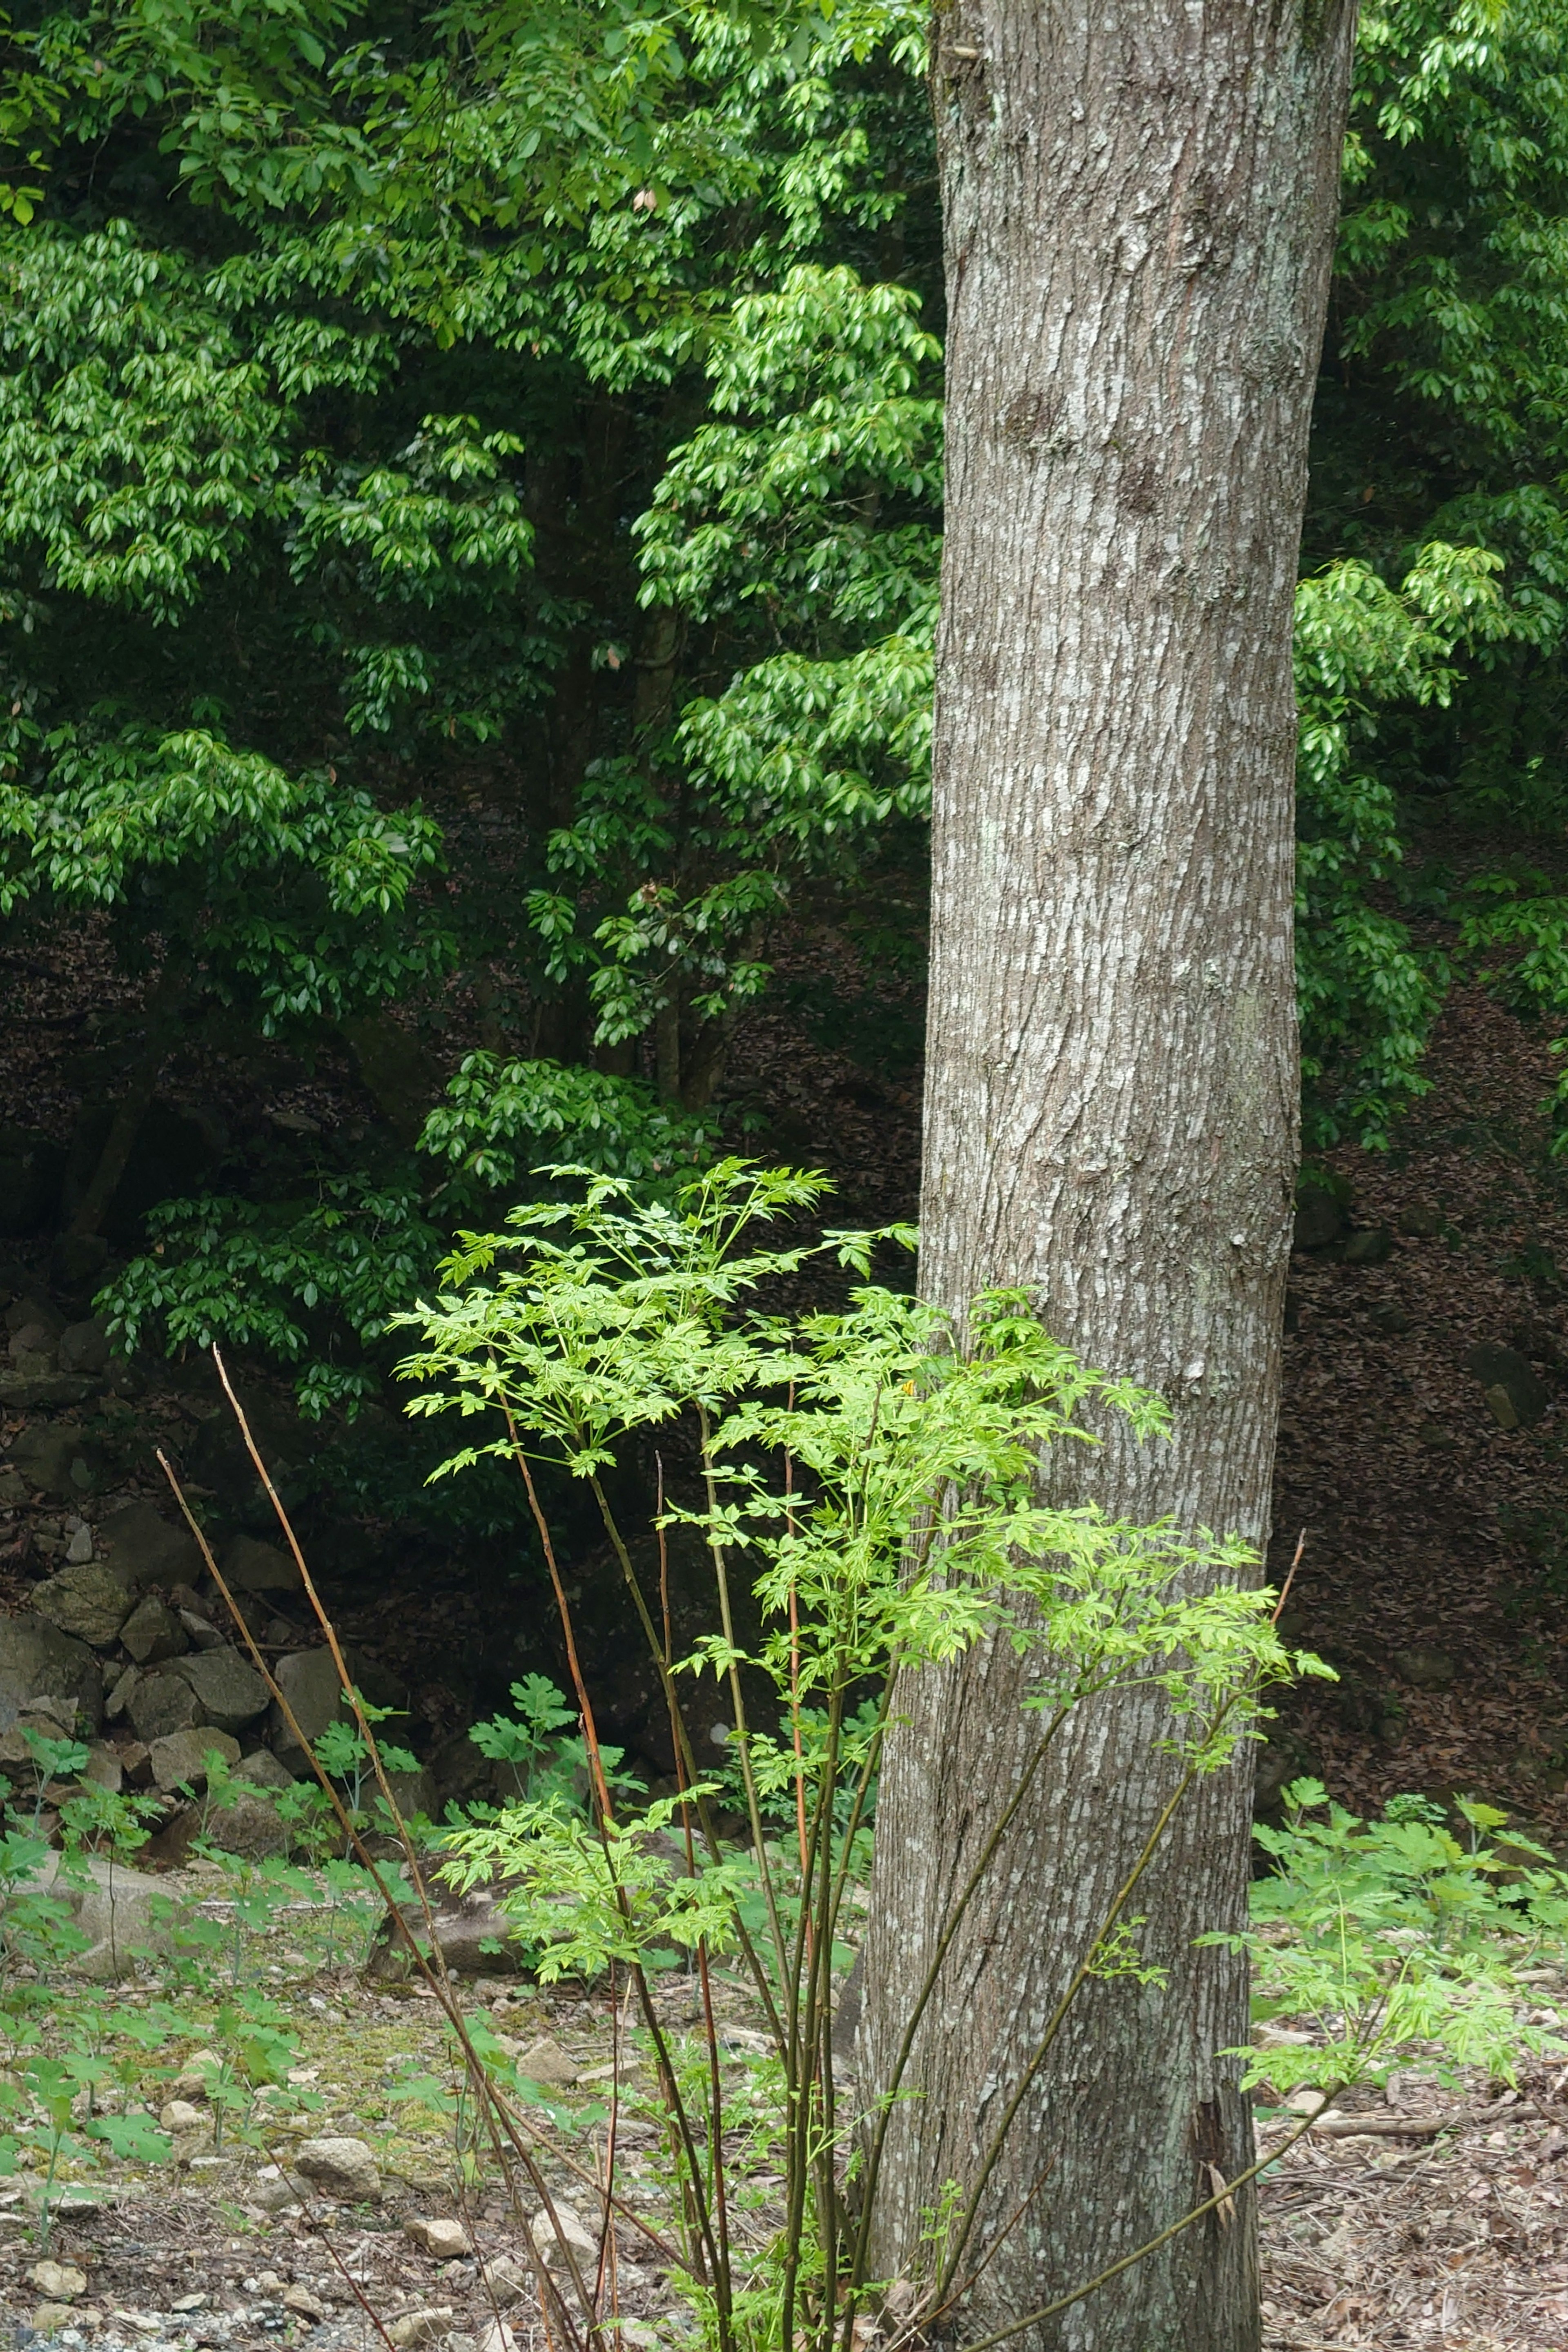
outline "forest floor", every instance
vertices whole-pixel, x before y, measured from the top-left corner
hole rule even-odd
[[[215,2150],[209,2131],[186,2134],[175,2169],[114,2163],[86,2176],[68,2162],[54,2185],[60,2210],[46,2247],[37,2226],[40,2166],[0,2188],[0,2314],[19,2352],[44,2336],[68,2352],[215,2352],[278,2345],[321,2352],[562,2352],[527,2283],[525,2233],[538,2209],[537,2190],[511,2201],[491,2168],[476,2182],[459,2155],[472,2141],[472,2114],[456,2106],[451,2036],[433,1999],[373,1988],[351,1967],[288,1977],[274,1961],[249,1970],[298,2046],[278,2104],[258,2100],[247,2135]],[[1563,2352],[1568,2331],[1568,2071],[1552,2067],[1501,2093],[1477,2077],[1445,2086],[1414,2068],[1394,2078],[1386,2095],[1349,2096],[1264,2174],[1260,2197],[1266,2352]],[[603,1996],[491,1979],[463,1989],[465,2016],[522,2047],[544,2038],[563,2077],[536,2110],[538,2164],[552,2192],[596,2238],[603,2215],[592,2181],[605,2161],[610,2079],[616,2081],[616,2193],[668,2239],[668,2175],[652,2075]],[[632,2352],[674,2352],[689,2339],[663,2253],[625,2221],[616,2230],[612,2305]],[[380,2172],[372,2200],[300,2195],[289,2167],[303,2138],[347,2135],[363,2142]],[[760,2036],[750,1990],[720,1979],[715,2000],[728,2101],[741,2117]],[[736,2243],[763,2246],[781,2225],[780,2182],[763,2149],[731,2181]],[[187,1992],[178,2031],[155,2053],[163,2084],[221,2030],[222,1995]],[[660,1988],[660,2018],[679,2054],[700,2015],[682,1978]],[[434,2220],[459,2225],[458,2250],[426,2251],[421,2226]],[[1260,2116],[1259,2153],[1279,2145],[1297,2119],[1270,2110]],[[1542,1970],[1534,1993],[1568,2011],[1568,1975]],[[149,1993],[121,1989],[109,2025],[148,2010]],[[288,1943],[287,1924],[275,1920],[255,1944],[261,1959]]]
[[[1305,1686],[1284,1703],[1275,1741],[1281,1768],[1314,1773],[1358,1812],[1406,1790],[1483,1796],[1568,1853],[1568,1162],[1553,1161],[1540,1105],[1560,1072],[1542,1038],[1477,991],[1451,1000],[1429,1065],[1435,1086],[1388,1153],[1335,1152],[1354,1228],[1387,1234],[1387,1252],[1358,1264],[1335,1244],[1294,1257],[1271,1571],[1279,1578],[1302,1538],[1289,1631],[1335,1665],[1338,1683]],[[1355,2136],[1313,2133],[1264,2177],[1265,2305],[1271,2352],[1361,2346],[1568,2347],[1568,2073],[1527,2077],[1511,2104],[1479,2084],[1448,2097],[1441,2133]],[[246,2158],[231,2172],[127,2186],[109,2210],[63,2219],[54,2256],[89,2276],[87,2343],[300,2341],[328,2352],[379,2341],[353,2292],[376,2279],[395,2316],[450,2306],[452,2327],[481,2339],[491,2315],[475,2277],[437,2274],[402,2231],[403,2209],[438,2210],[440,2165],[396,2181],[375,2213],[321,2209],[279,2219],[247,2207]],[[784,1012],[763,1012],[739,1038],[733,1100],[759,1113],[756,1150],[834,1171],[843,1222],[879,1223],[913,1213],[918,1172],[919,1082],[905,1052],[888,1068],[860,1042],[852,1056]],[[0,1042],[0,1075],[16,1114],[67,1133],[79,1087],[59,1075],[59,1048],[106,978],[89,940],[22,974],[29,1009]],[[346,1063],[271,1074],[202,1053],[174,1076],[173,1094],[217,1111],[238,1138],[373,1116]],[[414,1681],[418,1660],[490,1637],[489,1610],[452,1561],[431,1580],[426,1560],[422,1610],[398,1584],[395,1615],[363,1591],[352,1631]],[[436,2021],[342,1978],[299,1996],[302,2059],[330,2083],[345,2037],[418,2053]],[[1511,1348],[1531,1361],[1547,1399],[1539,1421],[1503,1429],[1466,1359],[1479,1343]],[[542,1997],[533,2023],[578,2049],[584,2070],[608,2063],[609,2024],[602,2005]],[[0,2201],[0,2308],[28,2323],[37,2250],[18,2247]],[[799,941],[795,971],[820,994],[823,970],[852,974],[853,956],[826,932]],[[419,1720],[443,1730],[458,1724],[460,1704],[437,1675],[418,1699]],[[500,2206],[471,2217],[502,2252],[514,2224]],[[315,2322],[281,2301],[291,2284],[316,2296],[327,2315]],[[1539,1990],[1568,2020],[1568,1990],[1553,1977]],[[45,1561],[6,1563],[20,1592]],[[1409,2083],[1394,2088],[1408,2108],[1426,2095]],[[208,2301],[181,2316],[172,2305],[193,2293]]]

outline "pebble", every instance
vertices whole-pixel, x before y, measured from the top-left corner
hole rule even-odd
[[[520,2053],[515,2061],[519,2074],[545,2087],[572,2088],[579,2082],[578,2065],[552,2038],[545,2037],[538,2040]]]
[[[80,2295],[86,2292],[88,2282],[85,2273],[76,2266],[59,2264],[50,2260],[43,2260],[34,2266],[28,2273],[29,2281],[46,2296],[56,2302],[65,2301]]]
[[[417,2348],[437,2342],[450,2333],[455,2314],[450,2305],[416,2310],[387,2323],[385,2333],[395,2352],[417,2352]]]
[[[502,2256],[483,2264],[482,2274],[486,2288],[498,2309],[505,2309],[523,2297],[531,2284],[531,2274],[525,2265],[510,2256]]]
[[[381,2195],[381,2181],[373,2151],[363,2140],[350,2137],[325,2137],[305,2141],[296,2149],[294,2168],[326,2196],[347,2202],[375,2200]]]
[[[573,2208],[558,2199],[553,2200],[553,2221],[550,2212],[542,2206],[531,2223],[530,2233],[534,2246],[547,2265],[565,2264],[567,2247],[580,2266],[585,2262],[597,2263],[600,2242]]]
[[[405,2231],[416,2247],[433,2260],[448,2261],[459,2259],[472,2251],[471,2242],[463,2224],[457,2220],[412,2217],[405,2221]]]

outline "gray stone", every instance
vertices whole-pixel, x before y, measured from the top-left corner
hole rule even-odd
[[[434,1820],[438,1811],[438,1800],[434,1779],[428,1770],[422,1769],[411,1773],[389,1773],[386,1780],[398,1812],[405,1822],[421,1816]],[[378,1789],[372,1794],[379,1794]]]
[[[63,1500],[91,1493],[96,1483],[89,1447],[80,1430],[62,1423],[36,1423],[22,1430],[12,1443],[9,1459],[31,1487]]]
[[[130,1696],[129,1712],[138,1738],[151,1745],[167,1736],[202,1724],[203,1713],[195,1691],[184,1678],[165,1668],[152,1675],[141,1675]]]
[[[310,2182],[299,2173],[286,2173],[274,2164],[261,2168],[248,2187],[248,2201],[268,2213],[278,2213],[308,2201],[313,2192]]]
[[[1449,1654],[1435,1647],[1416,1646],[1394,1654],[1393,1663],[1401,1678],[1416,1688],[1436,1690],[1447,1689],[1455,1682],[1457,1671],[1455,1662]]]
[[[50,1853],[36,1874],[35,1883],[61,1898],[79,1929],[89,1939],[88,1951],[71,1960],[71,1968],[94,1981],[109,1982],[133,1972],[133,1954],[139,1950],[165,1951],[170,1929],[153,1907],[167,1902],[169,1888],[158,1879],[95,1855],[79,1859],[68,1868],[59,1854]]]
[[[84,1403],[101,1383],[89,1377],[55,1372],[44,1375],[23,1372],[9,1365],[0,1374],[0,1406],[8,1411],[29,1412],[43,1408],[67,1407]],[[91,1491],[92,1477],[90,1459],[83,1457],[83,1475],[68,1491],[74,1494]],[[63,1486],[58,1491],[65,1496],[68,1489]],[[79,1441],[76,1454],[81,1451]]]
[[[205,1784],[205,1757],[216,1750],[229,1766],[238,1761],[238,1743],[228,1734],[204,1725],[172,1732],[149,1743],[153,1786],[165,1793],[184,1784],[197,1789]]]
[[[7,1335],[13,1337],[31,1326],[41,1325],[56,1337],[66,1328],[66,1319],[41,1288],[36,1295],[30,1291],[24,1292],[5,1310],[2,1319]]]
[[[50,1692],[75,1702],[79,1721],[89,1733],[96,1733],[102,1717],[102,1669],[89,1647],[31,1612],[11,1618],[0,1617],[0,1720],[13,1716],[40,1692]]]
[[[450,2218],[405,2217],[403,2227],[405,2233],[418,2251],[433,2260],[444,2262],[462,2259],[473,2252],[472,2241],[461,2221]]]
[[[515,1940],[513,1925],[499,1904],[495,1889],[480,1884],[462,1895],[448,1889],[431,1887],[429,1918],[417,1900],[399,1906],[401,1917],[418,1937],[426,1938],[431,1928],[446,1967],[451,1974],[478,1977],[521,1971],[523,1953]],[[365,1968],[366,1976],[375,1981],[398,1982],[406,1979],[412,1966],[405,1936],[388,1916],[377,1930]]]
[[[242,1535],[236,1538],[219,1561],[225,1580],[237,1593],[263,1593],[293,1591],[302,1588],[299,1567],[291,1556],[276,1547]]]
[[[249,1780],[256,1787],[280,1790],[295,1786],[294,1778],[281,1762],[267,1748],[258,1748],[244,1758],[235,1769],[235,1778]]]
[[[121,1644],[139,1665],[151,1665],[183,1654],[188,1645],[186,1635],[173,1612],[153,1593],[144,1596],[121,1628],[120,1638]]]
[[[1335,1194],[1321,1186],[1307,1182],[1298,1187],[1292,1248],[1301,1252],[1324,1247],[1339,1239],[1344,1229],[1344,1217],[1341,1202]]]
[[[295,2168],[322,2195],[345,2202],[371,2201],[380,2198],[381,2183],[373,2151],[362,2139],[345,2137],[325,2137],[304,2141],[295,2152]]]
[[[45,1326],[29,1323],[12,1336],[6,1352],[10,1361],[16,1370],[25,1373],[45,1374],[58,1370],[58,1340]]]
[[[104,1704],[104,1717],[110,1720],[118,1720],[125,1714],[142,1677],[140,1668],[133,1663],[122,1672],[113,1683]]]
[[[533,2274],[531,2269],[516,2257],[504,2254],[482,2264],[482,2279],[489,2298],[499,2309],[506,2309],[533,2292]]]
[[[226,1731],[236,1731],[265,1712],[268,1703],[268,1687],[254,1668],[233,1648],[220,1647],[180,1658],[170,1669],[188,1684],[199,1701],[205,1720]]]
[[[599,2240],[574,2208],[554,2196],[552,2211],[541,2207],[530,2225],[530,2235],[536,2251],[546,2264],[552,2268],[566,2265],[568,2246],[579,2266],[598,2261]]]
[[[1402,1211],[1396,1220],[1398,1231],[1408,1237],[1431,1238],[1442,1234],[1446,1221],[1443,1211],[1435,1202],[1412,1203]]]
[[[240,1794],[234,1802],[209,1812],[205,1832],[206,1842],[220,1851],[251,1860],[261,1860],[288,1853],[290,1835],[273,1804],[261,1795]]]
[[[223,1635],[204,1613],[187,1607],[181,1607],[178,1612],[178,1622],[196,1650],[206,1653],[225,1646]]]
[[[36,1588],[31,1598],[36,1612],[63,1631],[100,1648],[113,1645],[132,1609],[132,1595],[109,1566],[90,1561],[65,1569]]]
[[[1532,1425],[1542,1418],[1550,1400],[1547,1390],[1526,1358],[1513,1349],[1484,1343],[1472,1349],[1464,1359],[1465,1367],[1480,1383],[1493,1418],[1504,1428]]]
[[[0,1733],[0,1766],[8,1770],[19,1769],[36,1772],[37,1761],[28,1738],[29,1734],[50,1740],[74,1739],[76,1733],[76,1711],[74,1701],[41,1695],[28,1702],[5,1731]]]
[[[74,1566],[90,1562],[94,1556],[92,1530],[89,1525],[82,1523],[78,1526],[70,1535],[66,1555],[68,1564]]]
[[[192,1581],[203,1572],[201,1555],[187,1529],[168,1521],[148,1502],[137,1498],[99,1521],[98,1538],[116,1573],[133,1593],[152,1585],[167,1587],[181,1581]]]
[[[425,2348],[441,2343],[450,2336],[456,2316],[455,2309],[449,2305],[409,2311],[384,2325],[386,2338],[395,2352],[425,2352]]]
[[[334,1718],[352,1720],[352,1711],[342,1693],[331,1651],[325,1647],[287,1654],[276,1661],[273,1672],[306,1740],[313,1744]],[[349,1673],[360,1689],[377,1706],[398,1706],[405,1696],[399,1685],[350,1651],[344,1654]],[[279,1706],[274,1705],[270,1715],[271,1746],[297,1778],[310,1773],[309,1759],[296,1742]]]
[[[122,1786],[123,1771],[120,1752],[111,1745],[103,1741],[95,1741],[89,1744],[89,1759],[82,1774],[83,1780],[104,1789],[111,1794],[120,1794]]]
[[[107,1328],[100,1319],[92,1318],[68,1326],[60,1334],[57,1344],[58,1367],[62,1371],[87,1374],[100,1374],[107,1369],[111,1352]]]
[[[580,2076],[577,2063],[552,2039],[546,2037],[537,2041],[521,2052],[516,2060],[517,2071],[526,2079],[545,2087],[571,2088],[575,2086]]]
[[[1392,1237],[1385,1227],[1376,1227],[1359,1230],[1351,1235],[1345,1244],[1342,1262],[1349,1266],[1365,1266],[1384,1264],[1391,1257],[1394,1246]]]

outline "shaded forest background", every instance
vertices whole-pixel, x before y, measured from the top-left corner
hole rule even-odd
[[[570,1161],[665,1187],[725,1149],[830,1169],[847,1223],[909,1216],[917,1197],[927,740],[941,515],[941,246],[920,5],[495,5],[363,10],[312,1],[116,0],[0,17],[0,1058],[7,1080],[0,1171],[12,1369],[0,1381],[17,1493],[5,1564],[17,1599],[68,1549],[71,1503],[146,1483],[154,1439],[172,1443],[218,1532],[268,1533],[199,1350],[224,1342],[353,1635],[403,1675],[425,1754],[552,1649],[521,1496],[500,1473],[426,1487],[446,1433],[400,1417],[397,1316],[432,1288],[453,1234],[494,1225]],[[1338,1689],[1294,1706],[1265,1778],[1312,1762],[1347,1796],[1475,1785],[1568,1831],[1568,1505],[1558,1432],[1568,1374],[1568,7],[1560,0],[1405,0],[1364,9],[1336,280],[1318,401],[1298,616],[1305,1164],[1275,1566],[1306,1528],[1294,1628],[1340,1667]],[[637,1748],[648,1699],[607,1629],[599,1663],[610,1726]],[[1073,431],[1046,400],[994,425],[1047,457]],[[1216,187],[1185,268],[1225,266],[1226,191]],[[601,1568],[585,1528],[573,1570],[591,1594]]]

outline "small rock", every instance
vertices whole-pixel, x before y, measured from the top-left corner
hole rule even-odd
[[[121,1628],[120,1642],[139,1666],[148,1666],[182,1654],[188,1645],[188,1639],[174,1615],[156,1595],[148,1594],[141,1601]]]
[[[1485,1390],[1485,1401],[1494,1421],[1504,1430],[1511,1430],[1522,1426],[1521,1417],[1509,1389],[1500,1382]]]
[[[92,1318],[69,1325],[60,1333],[57,1344],[58,1361],[61,1370],[68,1373],[97,1374],[105,1370],[110,1363],[110,1343],[107,1328],[100,1319]]]
[[[1547,1390],[1526,1358],[1514,1349],[1484,1342],[1468,1351],[1464,1360],[1465,1368],[1480,1382],[1491,1417],[1503,1428],[1532,1425],[1542,1418],[1550,1400]]]
[[[76,2326],[80,2315],[68,2305],[46,2300],[36,2306],[31,2318],[31,2326],[36,2331],[45,2334],[53,2333],[62,2328]]]
[[[210,2299],[205,2293],[195,2292],[178,2298],[171,2304],[170,2308],[174,2313],[184,2314],[203,2310]]]
[[[209,1813],[204,1832],[206,1843],[220,1852],[256,1861],[286,1855],[289,1849],[289,1832],[273,1805],[260,1795],[231,1795],[229,1802]]]
[[[295,2153],[295,2168],[323,2194],[342,2202],[374,2201],[381,2196],[381,2182],[372,2149],[361,2139],[352,2137],[327,2137],[305,2141]]]
[[[109,1566],[90,1561],[90,1530],[87,1563],[71,1566],[36,1587],[30,1598],[35,1611],[62,1632],[100,1648],[113,1644],[132,1611],[132,1595]]]
[[[83,1770],[82,1779],[106,1790],[110,1794],[120,1794],[123,1780],[123,1768],[119,1751],[107,1742],[99,1740],[89,1743],[88,1761]]]
[[[301,1589],[300,1570],[292,1557],[275,1547],[243,1535],[236,1538],[224,1555],[221,1564],[224,1579],[236,1593],[249,1594],[292,1591]]]
[[[78,2268],[47,2260],[37,2263],[28,2273],[29,2282],[44,2294],[58,2302],[73,2299],[86,2293],[88,2283],[86,2275]]]
[[[1393,1240],[1385,1227],[1359,1230],[1351,1235],[1345,1244],[1342,1262],[1349,1266],[1371,1266],[1385,1263],[1393,1254]]]
[[[181,1676],[195,1693],[205,1720],[225,1731],[235,1732],[266,1711],[269,1696],[261,1676],[231,1647],[220,1646],[178,1660],[170,1671]]]
[[[183,2098],[173,2098],[159,2110],[160,2127],[174,2136],[198,2131],[205,2131],[210,2126],[210,2117],[192,2103]]]
[[[31,1611],[11,1618],[0,1618],[0,1701],[9,1700],[14,1709],[25,1709],[38,1693],[50,1692],[73,1702],[89,1734],[97,1731],[102,1712],[102,1667],[90,1647]]]
[[[66,1557],[68,1565],[82,1565],[93,1560],[93,1538],[91,1528],[84,1522],[73,1531],[67,1548]]]
[[[1396,1218],[1397,1228],[1401,1234],[1413,1237],[1434,1237],[1443,1231],[1445,1221],[1443,1211],[1434,1203],[1413,1203],[1403,1210]]]
[[[456,2219],[412,2217],[404,2221],[405,2232],[418,2250],[433,2260],[445,2261],[458,2260],[472,2252],[471,2241],[463,2224]]]
[[[522,2051],[516,2061],[519,2074],[543,2087],[572,2088],[578,2083],[579,2070],[575,2062],[551,2038],[541,2038]]]
[[[244,1758],[234,1769],[234,1778],[246,1780],[261,1788],[280,1790],[295,1786],[293,1777],[283,1764],[267,1748],[258,1748]]]
[[[313,2322],[323,2322],[329,2315],[329,2308],[308,2288],[299,2284],[289,2287],[280,2298],[283,2307]]]
[[[150,1674],[141,1673],[129,1696],[128,1710],[138,1738],[151,1747],[166,1737],[200,1726],[203,1712],[195,1694],[186,1680],[166,1668]]]
[[[104,1716],[111,1721],[120,1719],[126,1712],[141,1677],[141,1669],[133,1663],[122,1672],[114,1682],[104,1703]]]
[[[91,1490],[94,1481],[81,1431],[60,1423],[33,1423],[18,1433],[9,1449],[12,1462],[32,1487],[66,1501],[81,1496]]]
[[[532,2273],[525,2263],[514,2257],[503,2255],[482,2264],[482,2277],[489,2294],[498,2309],[507,2309],[530,2294],[533,2286]]]
[[[238,1761],[239,1745],[229,1734],[203,1726],[174,1732],[149,1744],[153,1786],[165,1793],[183,1784],[197,1788],[205,1785],[206,1754],[216,1751],[227,1764]]]
[[[250,2201],[265,2212],[277,2213],[307,2202],[312,2192],[311,2184],[300,2175],[285,2173],[275,2166],[268,2166],[258,2173],[250,2187]]]
[[[572,2207],[555,2199],[553,2221],[547,2210],[541,2208],[530,2224],[530,2235],[537,2252],[549,2267],[563,2266],[566,2258],[565,2249],[569,2247],[580,2268],[585,2262],[598,2263],[599,2241]]]
[[[211,1652],[225,1646],[221,1633],[202,1612],[183,1606],[178,1610],[178,1621],[196,1652]]]
[[[438,2342],[450,2333],[455,2316],[454,2311],[449,2305],[410,2312],[386,2325],[385,2332],[389,2342],[400,2352],[417,2352],[417,2348]]]
[[[220,2073],[223,2062],[218,2054],[209,2050],[202,2050],[194,2053],[186,2062],[174,2083],[172,2095],[174,2101],[192,2101],[206,2097],[209,2080]]]
[[[1303,2116],[1315,2116],[1327,2108],[1328,2094],[1321,2089],[1308,2086],[1300,2088],[1291,2094],[1284,2103],[1288,2112]]]
[[[1438,1690],[1449,1688],[1456,1679],[1457,1668],[1452,1656],[1436,1648],[1418,1646],[1394,1654],[1393,1664],[1402,1679],[1418,1688]]]
[[[168,1948],[169,1928],[161,1914],[168,1909],[166,1885],[149,1874],[95,1854],[79,1858],[71,1876],[59,1875],[61,1856],[51,1852],[28,1882],[52,1892],[61,1900],[87,1940],[89,1948],[72,1960],[72,1969],[96,1982],[109,1982],[133,1972],[134,1956],[141,1951]],[[83,2189],[89,2210],[94,2201],[93,2192]]]
[[[167,1522],[151,1503],[138,1498],[99,1522],[98,1537],[118,1575],[134,1593],[153,1584],[164,1587],[203,1572],[199,1551],[186,1528]]]
[[[1338,1197],[1325,1188],[1307,1181],[1299,1186],[1292,1244],[1293,1250],[1309,1251],[1324,1247],[1339,1239],[1344,1229],[1343,1209]]]

